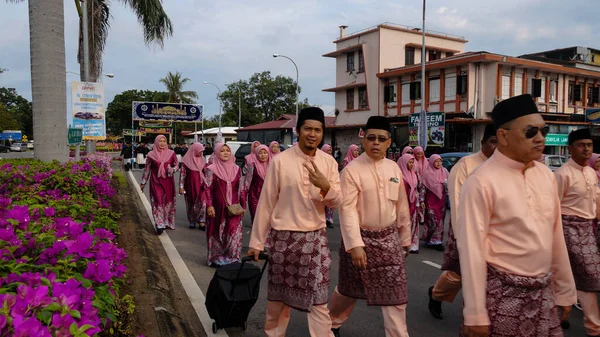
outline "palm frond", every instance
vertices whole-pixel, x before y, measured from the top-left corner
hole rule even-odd
[[[199,97],[195,91],[183,91],[183,87],[186,82],[192,81],[188,78],[182,78],[182,73],[178,72],[174,73],[168,72],[167,76],[158,80],[160,83],[164,84],[169,94],[169,102],[183,102],[185,103],[192,102],[192,99],[196,99]]]
[[[171,21],[163,8],[161,0],[119,0],[130,7],[134,11],[143,30],[144,38],[146,44],[156,43],[162,48],[164,45],[164,39],[173,35],[173,26]]]
[[[90,41],[89,45],[90,49],[89,53],[90,61],[90,81],[96,81],[101,76],[103,63],[102,59],[110,26],[110,8],[106,0],[91,0],[88,4],[88,9],[89,37]],[[83,31],[82,20],[80,16],[79,37],[79,41],[78,60],[81,66],[81,70],[83,75]]]

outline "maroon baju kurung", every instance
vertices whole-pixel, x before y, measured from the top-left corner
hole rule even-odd
[[[194,225],[205,222],[205,215],[206,205],[204,191],[204,182],[205,178],[203,172],[190,169],[184,164],[182,164],[180,175],[179,187],[184,189],[185,193],[186,208],[188,221],[190,225]]]
[[[176,188],[174,175],[168,175],[164,178],[158,176],[159,167],[160,163],[148,157],[146,162],[146,166],[142,178],[142,184],[146,184],[148,180],[150,183],[150,201],[156,228],[163,229],[175,229],[176,195]],[[167,173],[170,165],[176,172],[180,163],[174,154],[167,162],[163,164]]]

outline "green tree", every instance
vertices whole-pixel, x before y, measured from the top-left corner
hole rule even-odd
[[[30,140],[33,136],[33,117],[32,104],[25,98],[18,94],[15,88],[8,88],[2,87],[0,90],[0,104],[3,104],[8,114],[9,114],[18,122],[19,126],[17,129],[22,131]]]
[[[115,135],[121,134],[123,129],[131,129],[132,123],[132,102],[135,101],[158,102],[162,102],[166,101],[169,93],[149,90],[127,90],[115,96],[112,102],[107,105],[106,114],[107,131]]]
[[[189,78],[182,78],[182,74],[179,72],[174,73],[168,72],[167,76],[159,80],[160,83],[164,84],[166,88],[169,95],[167,102],[174,103],[193,103],[194,99],[198,99],[198,94],[194,91],[188,91],[182,90],[185,84],[191,81]]]
[[[20,123],[14,117],[6,108],[1,102],[0,104],[0,131],[9,130],[20,130]]]
[[[283,114],[295,114],[296,108],[296,82],[290,77],[281,76],[273,77],[269,71],[265,71],[261,73],[256,73],[247,80],[242,80],[227,85],[227,89],[220,96],[223,103],[223,108],[222,125],[232,125],[237,126],[239,118],[240,94],[241,96],[241,125],[244,126],[256,124],[274,120],[278,118]],[[310,105],[306,97],[299,105],[299,109]],[[297,91],[301,92],[300,86]]]

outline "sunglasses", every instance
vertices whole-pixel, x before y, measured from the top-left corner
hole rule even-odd
[[[539,132],[544,137],[546,137],[550,130],[549,126],[544,126],[542,127],[530,127],[524,130],[525,132],[525,137],[528,139],[534,138],[538,133]],[[507,130],[512,130],[510,129],[504,129]]]
[[[384,136],[370,135],[369,135],[365,137],[368,141],[373,142],[376,140],[377,140],[381,143],[385,142],[391,138],[389,138]]]

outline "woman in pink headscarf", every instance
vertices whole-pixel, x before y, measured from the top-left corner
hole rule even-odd
[[[274,156],[275,156],[279,154],[281,151],[280,144],[276,141],[272,141],[269,145],[269,150],[271,160]]]
[[[206,203],[204,199],[204,170],[206,163],[203,153],[205,149],[201,143],[194,143],[186,153],[182,159],[182,165],[180,173],[179,188],[179,194],[185,196],[187,216],[189,224],[189,228],[194,228],[198,224],[200,230],[205,230],[205,219]]]
[[[344,159],[342,163],[342,169],[346,167],[350,162],[359,156],[359,148],[356,144],[351,144]]]
[[[599,186],[600,184],[600,154],[593,153],[591,157],[588,161],[588,166],[595,170],[597,176],[599,181]]]
[[[334,220],[334,209],[332,209],[326,206],[325,208],[326,222],[326,226],[329,228],[334,228],[333,224]],[[321,148],[322,151],[332,156],[333,156],[333,150],[332,146],[328,144],[324,144]]]
[[[256,153],[255,151],[257,147],[261,145],[261,143],[257,141],[254,141],[251,146],[251,149],[249,154],[245,156],[245,158],[242,175],[247,175],[248,170],[250,166],[254,164],[256,160]]]
[[[270,160],[269,151],[268,147],[265,145],[259,145],[255,150],[254,156],[256,159],[251,162],[247,167],[246,176],[244,184],[245,191],[248,191],[248,201],[252,223],[254,219],[259,199],[262,189]]]
[[[427,168],[428,166],[428,161],[425,157],[424,151],[422,147],[418,146],[413,149],[413,154],[415,158],[415,172],[420,179],[421,176]]]
[[[240,261],[242,245],[242,218],[246,208],[246,194],[243,187],[241,170],[235,163],[235,158],[228,145],[219,142],[215,147],[215,154],[214,163],[208,166],[205,172],[205,192],[208,218],[207,227],[208,255],[208,266],[221,266]],[[242,214],[231,214],[229,210],[240,206],[244,209]]]
[[[443,236],[444,224],[446,213],[446,195],[448,172],[442,165],[442,160],[439,155],[435,154],[429,158],[429,165],[425,170],[422,176],[423,185],[426,187],[425,198],[426,209],[425,222],[425,231],[423,237],[428,247],[433,248],[439,251],[445,251],[442,244]]]
[[[419,211],[423,212],[421,209],[424,202],[424,195],[423,190],[419,190],[417,176],[414,170],[414,164],[415,160],[412,154],[407,153],[401,156],[397,162],[401,170],[404,182],[405,188],[409,203],[409,208],[411,220],[411,237],[410,254],[418,254],[419,248]]]
[[[150,200],[157,233],[159,236],[166,229],[175,229],[176,195],[176,187],[174,178],[174,174],[178,169],[179,163],[174,152],[168,148],[167,138],[163,135],[160,135],[155,138],[153,150],[148,153],[147,160],[140,187],[143,190],[148,180],[150,181]]]
[[[402,155],[408,154],[413,155],[413,151],[414,152],[412,147],[411,146],[407,146],[403,148]]]

